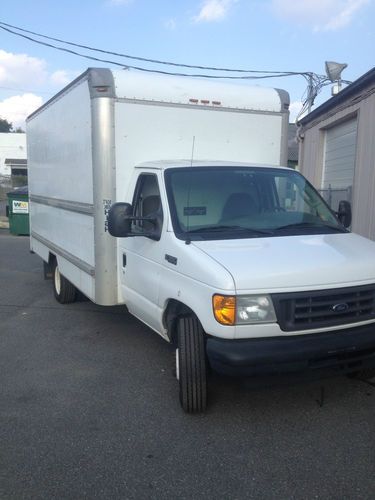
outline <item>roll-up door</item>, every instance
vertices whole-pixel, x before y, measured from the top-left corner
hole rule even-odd
[[[324,164],[323,173],[322,188],[327,190],[330,186],[333,189],[344,189],[351,188],[353,185],[355,162],[356,152],[357,128],[357,117],[341,123],[326,130]]]

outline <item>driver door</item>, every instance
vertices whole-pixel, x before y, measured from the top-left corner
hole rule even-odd
[[[137,220],[132,223],[132,232],[134,236],[121,239],[120,245],[122,270],[121,275],[121,283],[122,293],[130,312],[154,329],[160,332],[161,324],[158,301],[163,250],[163,211],[160,194],[158,179],[154,173],[141,173],[138,179],[132,204],[134,216],[139,217],[157,216],[161,226],[159,234],[161,234],[160,239],[154,239],[149,236],[155,228],[153,222]]]

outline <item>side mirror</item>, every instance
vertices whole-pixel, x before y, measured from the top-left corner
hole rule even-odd
[[[352,219],[352,215],[351,206],[350,202],[343,200],[339,202],[339,206],[337,214],[339,220],[344,227],[347,228],[351,225]]]
[[[132,206],[127,203],[114,203],[110,208],[108,215],[108,230],[111,235],[115,237],[124,237],[128,235],[131,231],[131,226]]]
[[[145,217],[133,216],[133,206],[127,203],[120,202],[112,205],[109,210],[108,215],[108,232],[115,237],[127,237],[144,236],[155,240],[159,240],[161,235],[162,215],[155,213]],[[149,230],[142,232],[132,232],[132,221],[144,221],[152,226]]]
[[[6,217],[9,218],[10,209],[9,211],[9,205],[7,205],[6,208]]]

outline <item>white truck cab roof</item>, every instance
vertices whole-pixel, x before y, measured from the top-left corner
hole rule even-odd
[[[238,167],[261,168],[270,168],[284,170],[293,170],[289,167],[285,167],[278,165],[268,165],[253,163],[210,160],[199,161],[183,159],[184,160],[162,160],[142,162],[134,167],[140,169],[144,169],[165,170],[169,168],[203,167]]]

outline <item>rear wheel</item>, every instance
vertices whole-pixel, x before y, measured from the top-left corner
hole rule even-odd
[[[188,413],[196,413],[203,412],[206,407],[207,393],[206,370],[206,361],[203,329],[196,317],[192,316],[181,317],[178,321],[178,348],[176,354],[176,374],[179,381],[180,397],[180,402],[183,409]]]
[[[53,284],[54,294],[57,301],[63,304],[68,303],[73,303],[76,299],[76,289],[65,277],[60,274],[59,268],[56,259],[53,264],[53,275],[52,273],[53,280]]]

